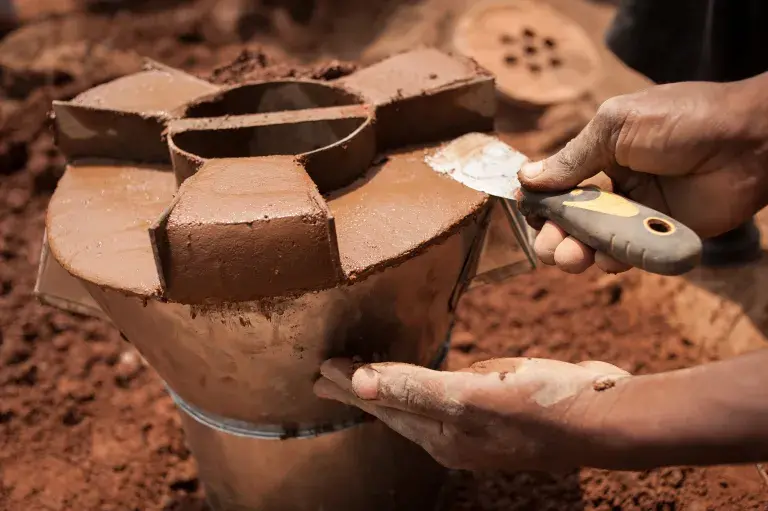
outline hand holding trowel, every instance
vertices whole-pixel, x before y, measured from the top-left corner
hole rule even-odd
[[[493,136],[479,133],[470,133],[451,142],[426,158],[427,163],[436,171],[447,174],[467,186],[500,198],[517,202],[519,210],[527,215],[531,214],[552,220],[572,236],[594,249],[609,255],[618,261],[655,273],[665,275],[679,275],[692,269],[699,261],[702,248],[701,240],[691,229],[668,216],[618,195],[592,187],[578,187],[567,191],[554,193],[537,193],[522,188],[516,174],[528,158]]]

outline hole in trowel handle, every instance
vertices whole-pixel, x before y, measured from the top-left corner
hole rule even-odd
[[[644,224],[647,230],[654,234],[659,235],[668,235],[673,233],[675,229],[675,226],[666,220],[661,218],[653,217],[649,217],[644,220]]]

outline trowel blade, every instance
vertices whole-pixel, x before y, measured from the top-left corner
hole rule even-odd
[[[431,155],[425,158],[426,163],[435,171],[448,175],[457,181],[471,188],[495,196],[515,200],[520,184],[517,174],[521,167],[529,160],[526,156],[495,137],[481,133],[469,133],[450,142]]]
[[[691,270],[700,260],[702,245],[701,239],[692,229],[659,211],[611,192],[588,186],[548,192],[522,189],[516,174],[528,160],[525,156],[495,137],[480,133],[470,133],[450,142],[424,161],[436,171],[446,174],[468,187],[500,198],[507,205],[526,215],[532,215],[552,221],[563,228],[570,235],[593,249],[607,254],[619,261],[659,275],[679,275]]]

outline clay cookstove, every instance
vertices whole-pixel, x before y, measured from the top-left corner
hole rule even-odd
[[[186,434],[215,509],[425,509],[433,500],[442,473],[421,450],[345,406],[314,398],[312,387],[322,360],[332,356],[358,356],[365,360],[395,360],[439,367],[451,326],[453,305],[474,273],[494,201],[433,171],[423,161],[435,143],[472,131],[492,131],[495,108],[493,78],[470,61],[427,49],[399,55],[334,82],[285,80],[221,88],[178,71],[150,63],[144,71],[98,86],[69,101],[54,103],[57,143],[70,162],[49,205],[46,244],[38,292],[70,278],[70,293],[60,291],[58,305],[76,304],[81,312],[96,312],[108,317],[161,375],[182,411]]]

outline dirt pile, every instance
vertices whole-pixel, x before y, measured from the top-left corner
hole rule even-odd
[[[149,9],[147,1],[137,12],[82,12],[19,29],[0,42],[0,380],[0,510],[100,509],[203,510],[203,495],[172,404],[161,383],[113,328],[99,321],[68,315],[37,304],[32,295],[46,206],[63,164],[46,129],[46,116],[51,99],[69,98],[88,87],[137,68],[140,54],[229,83],[242,79],[295,77],[336,78],[355,68],[343,62],[296,68],[275,47],[263,46],[243,51],[238,40],[255,41],[269,25],[262,11],[236,11],[238,2],[221,2],[214,15],[209,2],[162,2],[166,9]],[[566,360],[604,359],[636,372],[653,372],[697,363],[698,350],[671,331],[660,316],[636,317],[622,296],[623,280],[598,276],[572,277],[547,270],[515,279],[502,286],[477,289],[463,300],[450,366],[460,367],[482,358],[506,356],[554,357]],[[673,469],[627,474],[588,470],[564,475],[514,474],[454,474],[441,510],[497,510],[766,509],[768,497],[753,466],[742,469]],[[233,30],[212,30],[207,20],[214,19]]]

